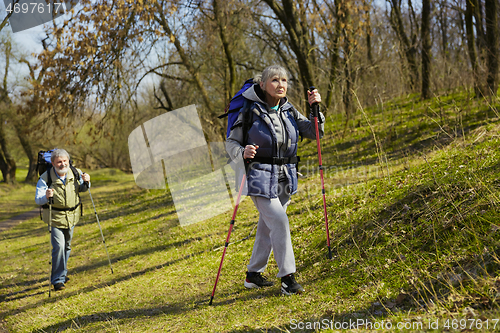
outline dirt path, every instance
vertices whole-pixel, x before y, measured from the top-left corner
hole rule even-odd
[[[39,216],[39,208],[34,208],[33,210],[26,212],[11,218],[7,220],[3,221],[0,222],[0,232],[5,231],[11,228],[24,221],[32,218],[36,216]]]

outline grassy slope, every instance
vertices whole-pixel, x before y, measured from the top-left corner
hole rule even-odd
[[[415,327],[427,328],[429,321],[439,319],[439,328],[444,329],[445,319],[460,318],[492,319],[499,318],[500,281],[496,277],[500,263],[498,259],[499,221],[497,209],[500,179],[498,156],[498,114],[485,103],[470,100],[464,92],[459,92],[424,103],[412,96],[361,112],[342,136],[344,125],[340,120],[330,119],[322,142],[333,260],[326,260],[326,240],[314,142],[303,141],[301,169],[304,177],[288,211],[298,270],[298,279],[306,289],[306,294],[288,298],[279,296],[278,286],[262,290],[245,290],[242,281],[254,240],[240,241],[253,230],[258,215],[250,200],[243,200],[231,238],[235,243],[229,246],[213,306],[208,304],[229,224],[230,213],[184,228],[179,227],[171,196],[163,191],[145,191],[134,186],[133,177],[111,170],[92,172],[94,186],[92,191],[115,273],[111,274],[90,200],[85,194],[85,216],[76,230],[70,262],[70,280],[65,291],[47,295],[49,248],[46,227],[36,218],[0,235],[1,319],[5,328],[15,332],[80,330],[85,332],[192,331],[234,332],[261,331],[300,331],[295,323],[327,319],[338,323],[361,319],[387,322],[412,321]],[[278,269],[271,259],[267,275],[274,279]]]

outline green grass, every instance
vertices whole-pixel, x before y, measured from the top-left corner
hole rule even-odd
[[[35,186],[32,184],[28,184],[18,181],[16,184],[10,184],[0,183],[0,222],[8,219],[19,214],[33,209],[38,207],[35,202]],[[27,174],[27,168],[16,168],[16,180],[24,179]]]
[[[166,191],[141,189],[135,186],[133,177],[114,170],[91,171],[93,196],[112,262],[114,275],[110,270],[91,203],[87,194],[83,194],[85,214],[75,231],[69,267],[71,280],[63,292],[54,292],[48,297],[49,237],[44,224],[37,217],[0,235],[1,327],[14,332],[141,332],[162,331],[185,332],[309,332],[323,328],[360,321],[396,326],[400,322],[416,330],[465,328],[483,323],[483,331],[491,331],[500,315],[499,248],[500,230],[498,208],[500,192],[499,121],[495,106],[469,98],[467,92],[459,91],[424,103],[411,96],[358,112],[343,134],[345,125],[341,119],[330,117],[322,144],[331,242],[334,258],[327,260],[326,238],[315,142],[303,140],[300,153],[303,178],[288,210],[299,279],[307,293],[294,297],[281,297],[277,286],[261,290],[246,290],[242,284],[254,239],[243,240],[252,232],[259,215],[250,200],[244,200],[240,207],[212,307],[208,305],[229,225],[230,213],[186,227],[180,227],[170,194]],[[276,281],[277,268],[272,257],[266,274]]]

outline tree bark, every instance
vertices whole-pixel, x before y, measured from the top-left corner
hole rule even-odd
[[[475,24],[477,35],[476,39],[477,47],[481,51],[485,49],[486,47],[486,35],[484,26],[483,22],[484,22],[483,8],[482,4],[482,0],[472,0],[473,8],[473,13],[475,20]]]
[[[371,1],[368,1],[364,0],[365,13],[367,18],[366,35],[367,58],[369,62],[369,63],[372,67],[374,65],[374,61],[372,53],[372,44],[371,37],[372,33],[371,22],[371,14],[372,6]]]
[[[410,75],[410,89],[414,90],[418,81],[418,69],[416,55],[417,55],[417,51],[415,43],[415,34],[409,38],[404,28],[402,15],[401,10],[401,2],[397,0],[391,0],[391,5],[390,22],[400,41],[403,52],[408,63]]]
[[[339,72],[339,41],[342,30],[341,27],[341,21],[339,17],[339,2],[342,0],[334,0],[333,7],[330,2],[326,2],[325,4],[329,10],[330,16],[327,12],[323,12],[317,1],[314,0],[315,9],[320,15],[325,26],[328,28],[333,18],[335,20],[335,24],[333,25],[333,29],[326,29],[326,33],[328,37],[330,47],[326,48],[329,50],[329,63],[330,67],[328,73],[328,86],[325,101],[324,101],[326,108],[330,108],[332,102],[335,89],[335,82],[340,73]]]
[[[224,15],[223,11],[221,7],[225,2],[220,3],[220,0],[213,0],[213,6],[215,17],[216,22],[219,29],[219,35],[223,46],[224,54],[225,54],[229,71],[229,82],[227,83],[225,101],[227,104],[236,91],[236,64],[233,57],[229,41],[227,34],[227,28],[224,19],[228,15]]]
[[[473,21],[475,9],[476,0],[466,0],[465,22],[466,30],[468,52],[474,79],[474,88],[475,96],[478,97],[482,96],[482,91],[479,70],[478,58],[476,46],[476,40],[474,32],[474,25]]]
[[[498,71],[499,67],[498,62],[498,6],[497,0],[485,0],[486,24],[487,61],[488,72],[487,79],[487,88],[486,92],[488,96],[494,96],[497,94],[498,86]]]
[[[351,62],[352,50],[351,32],[348,30],[352,29],[351,14],[348,6],[345,0],[340,3],[342,3],[342,22],[341,22],[344,27],[342,31],[344,39],[344,43],[343,47],[344,51],[344,64],[345,86],[343,90],[343,98],[344,106],[346,114],[346,128],[353,111],[353,95],[354,79]]]
[[[0,168],[5,182],[10,184],[15,182],[16,165],[15,161],[12,157],[8,148],[6,135],[4,127],[6,123],[9,120],[5,113],[10,113],[12,102],[8,94],[7,81],[10,64],[11,48],[11,44],[9,40],[5,44],[5,71],[2,85],[0,88],[0,107],[4,107],[2,111],[0,108]]]
[[[441,36],[442,43],[441,44],[441,51],[443,55],[443,57],[446,61],[446,66],[447,64],[449,59],[448,42],[448,12],[446,9],[446,0],[441,0],[440,5],[439,19]]]
[[[14,125],[18,137],[25,153],[29,160],[29,164],[28,173],[24,181],[28,183],[36,181],[38,177],[37,172],[37,154],[34,150],[28,135],[26,134],[26,130],[22,128],[20,123]]]
[[[431,5],[430,0],[422,0],[422,22],[421,29],[422,51],[422,83],[421,98],[426,99],[430,98],[430,75],[431,55],[431,51],[430,24]]]
[[[14,183],[16,179],[16,169],[17,167],[15,161],[10,152],[7,146],[6,134],[4,128],[5,121],[4,117],[0,115],[0,150],[1,148],[0,155],[0,169],[2,173],[4,181],[9,184]]]

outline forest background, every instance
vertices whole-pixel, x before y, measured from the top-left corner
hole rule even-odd
[[[416,93],[426,100],[438,92],[464,88],[476,97],[487,98],[496,94],[498,86],[498,0],[441,0],[437,1],[383,0],[217,0],[203,1],[81,0],[63,16],[45,25],[42,52],[27,54],[16,46],[8,24],[10,13],[2,13],[0,52],[0,168],[4,182],[15,183],[16,167],[28,167],[27,182],[36,181],[36,156],[40,149],[65,146],[78,166],[91,169],[109,167],[131,172],[127,141],[128,135],[137,125],[166,112],[196,103],[208,142],[224,141],[225,122],[217,118],[243,82],[271,64],[283,64],[291,74],[290,100],[306,115],[306,90],[314,84],[323,96],[322,109],[327,117],[341,117],[345,125],[342,135],[357,126],[353,116],[364,106],[382,105],[397,96]],[[21,68],[30,75],[20,77]]]

